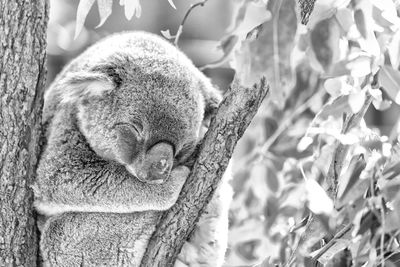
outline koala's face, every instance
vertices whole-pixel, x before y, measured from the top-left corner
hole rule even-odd
[[[120,78],[120,84],[109,90],[98,95],[90,94],[81,98],[77,106],[77,113],[79,127],[93,150],[104,159],[113,161],[125,166],[129,172],[143,182],[154,183],[163,183],[168,177],[172,168],[183,161],[192,153],[199,138],[199,131],[202,123],[204,110],[203,97],[196,86],[196,82],[190,77],[166,77],[155,73],[138,75],[137,71],[131,74],[125,72]]]

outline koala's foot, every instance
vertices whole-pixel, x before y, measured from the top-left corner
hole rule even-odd
[[[189,267],[189,265],[187,265],[187,264],[183,262],[178,259],[177,259],[174,265],[174,267]]]
[[[217,267],[222,266],[227,245],[228,227],[228,218],[229,204],[232,197],[232,190],[230,186],[227,182],[223,182],[217,189],[205,212],[201,216],[199,221],[196,226],[194,233],[184,245],[175,264],[175,267],[187,266],[190,267]]]

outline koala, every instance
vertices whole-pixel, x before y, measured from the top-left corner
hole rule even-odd
[[[93,45],[67,65],[45,93],[43,120],[45,131],[45,146],[38,165],[37,178],[33,187],[35,198],[34,205],[41,218],[39,228],[41,233],[40,252],[44,266],[139,266],[151,236],[163,211],[174,205],[190,171],[188,162],[207,128],[207,122],[221,101],[221,95],[184,54],[168,42],[155,35],[142,32],[127,32],[110,36]],[[229,203],[232,193],[226,178],[221,184],[197,224],[194,232],[182,249],[175,266],[222,266],[227,242]]]

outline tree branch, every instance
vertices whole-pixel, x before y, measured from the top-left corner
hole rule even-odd
[[[188,237],[194,228],[195,224],[212,195],[223,175],[233,152],[235,146],[256,113],[262,101],[269,91],[269,86],[263,77],[259,83],[250,88],[246,88],[242,87],[236,78],[228,91],[218,110],[204,139],[198,158],[177,202],[170,210],[165,212],[161,218],[155,232],[150,241],[142,261],[141,266],[173,266],[177,256]]]
[[[183,27],[189,15],[193,10],[194,9],[199,6],[204,6],[204,4],[209,0],[203,0],[199,2],[198,3],[192,4],[185,14],[183,19],[180,25],[175,36],[175,38],[174,43],[177,48],[178,46],[178,42],[181,35],[183,31]]]

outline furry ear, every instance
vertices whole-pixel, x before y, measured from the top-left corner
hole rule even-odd
[[[203,96],[204,102],[204,113],[202,125],[199,131],[199,138],[202,139],[209,128],[212,117],[215,116],[216,113],[218,109],[219,105],[222,100],[222,95],[220,91],[213,86],[209,80],[206,80],[201,82],[200,88]]]
[[[106,73],[80,71],[82,72],[71,73],[64,77],[60,83],[59,88],[64,88],[63,92],[61,92],[61,103],[63,104],[73,102],[75,102],[83,97],[88,96],[101,96],[102,94],[115,88],[115,85],[112,79]]]
[[[204,118],[203,120],[207,126],[208,128],[208,125],[211,119],[216,113],[220,103],[222,100],[222,95],[220,91],[212,85],[210,81],[206,79],[206,81],[201,83],[201,91],[203,95],[204,101]]]

